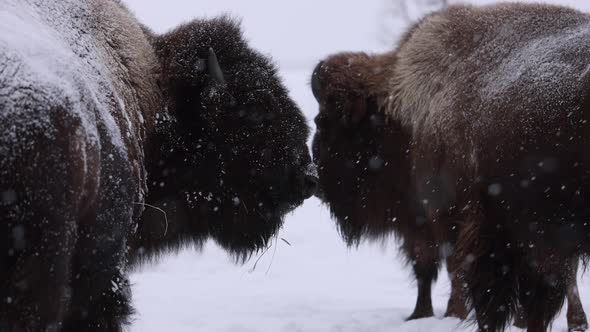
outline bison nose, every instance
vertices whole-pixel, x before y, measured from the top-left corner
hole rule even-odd
[[[319,181],[317,177],[315,176],[310,175],[306,175],[304,178],[304,198],[306,199],[312,197],[316,192],[318,188],[318,183]]]

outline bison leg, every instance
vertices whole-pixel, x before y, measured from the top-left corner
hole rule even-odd
[[[10,247],[7,252],[11,261],[7,270],[3,271],[3,281],[0,287],[0,331],[59,331],[60,327],[69,307],[71,291],[69,284],[71,273],[71,256],[75,230],[67,229],[69,224],[67,216],[62,218],[41,218],[27,219],[26,223],[6,223],[11,230],[8,234],[8,243]]]
[[[528,263],[535,260],[526,260],[521,269],[519,275],[520,293],[519,295],[524,315],[527,319],[527,331],[532,332],[546,332],[554,318],[561,308],[565,299],[570,271],[569,267],[566,268],[555,266],[547,271],[537,271],[535,267],[530,267]]]
[[[130,303],[130,287],[126,276],[127,270],[126,256],[127,252],[127,237],[131,230],[134,210],[137,184],[133,182],[133,177],[125,157],[114,153],[108,156],[114,149],[103,143],[102,152],[101,192],[93,209],[86,214],[79,228],[80,239],[78,240],[74,260],[74,271],[72,307],[71,313],[66,322],[63,332],[87,331],[92,332],[120,332],[128,322],[132,311]]]
[[[483,236],[487,232],[479,228],[487,226],[484,221],[470,223],[465,226],[459,238],[459,252],[465,271],[465,280],[471,305],[475,310],[479,331],[494,332],[504,331],[515,308],[518,296],[517,291],[518,282],[514,269],[516,265],[514,261],[514,253],[506,250],[505,243],[501,241],[492,241],[487,239],[500,239],[505,237],[491,232],[494,236]]]
[[[117,221],[104,219],[109,214],[97,217],[92,217],[84,222],[84,226],[80,231],[81,238],[76,249],[75,265],[73,285],[74,290],[71,314],[66,321],[64,332],[86,331],[93,332],[117,332],[122,331],[123,325],[127,324],[132,313],[130,302],[130,288],[129,283],[125,275],[125,237],[123,231],[124,222],[117,226]],[[111,225],[108,233],[105,225]]]
[[[433,282],[437,277],[439,266],[439,256],[438,251],[433,241],[425,236],[427,232],[423,232],[422,235],[409,236],[404,242],[403,248],[413,267],[413,271],[417,282],[418,294],[414,311],[406,320],[418,319],[433,316],[433,311],[431,295],[431,287]]]
[[[123,326],[129,323],[129,318],[132,313],[130,286],[126,276],[125,253],[125,236],[124,229],[128,222],[120,222],[124,220],[130,220],[130,210],[125,213],[117,214],[106,213],[99,216],[94,220],[84,223],[85,227],[81,231],[81,238],[76,249],[75,266],[73,286],[74,292],[72,302],[72,311],[66,322],[63,332],[87,331],[92,332],[118,332],[123,331]],[[121,221],[117,219],[107,219],[116,215],[122,216]]]
[[[456,256],[452,255],[447,258],[447,269],[451,283],[451,293],[448,302],[445,317],[455,317],[464,320],[467,318],[467,313],[464,282],[463,272]]]
[[[508,323],[512,309],[516,300],[515,290],[517,285],[514,274],[511,269],[499,261],[486,257],[493,253],[486,253],[485,256],[478,258],[476,263],[473,264],[467,283],[472,296],[473,306],[476,312],[476,317],[480,331],[503,331]]]
[[[577,284],[577,274],[579,262],[579,258],[576,257],[572,259],[571,265],[570,278],[568,281],[567,290],[567,298],[568,304],[567,313],[568,331],[573,332],[580,332],[588,330],[588,323],[579,295]]]
[[[517,258],[512,244],[506,240],[510,238],[503,227],[496,227],[501,224],[501,216],[495,216],[494,209],[480,202],[469,207],[464,212],[464,220],[468,221],[460,226],[456,246],[456,255],[459,263],[462,267],[463,275],[467,288],[466,295],[471,308],[474,309],[479,331],[494,332],[504,331],[509,323],[512,314],[518,301],[518,279],[516,274]]]
[[[75,265],[73,285],[74,292],[72,300],[72,306],[71,315],[67,318],[63,332],[87,331],[92,332],[123,332],[123,326],[127,324],[132,313],[131,303],[130,285],[124,273],[126,269],[124,263],[124,248],[125,240],[114,227],[111,234],[105,233],[105,229],[99,225],[106,221],[99,218],[90,222],[85,223],[86,227],[81,231],[81,238],[76,249]]]
[[[77,287],[72,305],[73,310],[72,315],[67,320],[63,332],[87,331],[92,332],[119,332],[123,331],[123,326],[129,323],[129,318],[132,314],[130,285],[126,277],[116,273],[107,278],[106,274],[102,271],[99,276],[93,277],[86,275],[81,278],[75,285]]]

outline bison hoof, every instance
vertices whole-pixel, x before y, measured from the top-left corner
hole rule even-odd
[[[467,318],[467,314],[463,311],[457,311],[447,310],[447,311],[444,315],[444,317],[456,318],[461,320],[465,320]]]
[[[588,330],[588,324],[586,323],[582,323],[584,324],[576,324],[572,326],[569,326],[568,329],[569,332],[583,332]]]
[[[432,309],[428,310],[425,310],[415,311],[405,320],[407,321],[419,319],[426,318],[434,316]]]

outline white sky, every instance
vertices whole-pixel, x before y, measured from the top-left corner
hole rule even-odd
[[[264,53],[269,54],[282,66],[302,68],[312,67],[319,60],[329,54],[345,50],[377,52],[390,48],[383,41],[394,39],[383,35],[384,25],[388,18],[387,0],[298,0],[294,1],[276,0],[200,0],[196,1],[184,0],[124,0],[143,23],[151,27],[157,32],[164,32],[184,21],[199,17],[211,17],[226,13],[242,18],[245,34],[253,46]],[[590,0],[557,0],[545,2],[559,3],[590,11]],[[472,0],[463,2],[480,3],[492,3],[494,0]]]
[[[267,54],[271,54],[281,64],[297,65],[301,62],[313,63],[330,53],[340,49],[371,50],[378,50],[380,46],[376,37],[378,27],[377,22],[381,5],[380,0],[343,0],[339,1],[311,0],[284,1],[270,0],[202,0],[197,1],[177,0],[159,1],[151,0],[125,0],[141,21],[159,32],[163,32],[175,26],[179,23],[197,17],[210,17],[229,12],[233,16],[242,18],[245,35],[254,47]],[[359,24],[355,22],[375,22],[374,25]]]

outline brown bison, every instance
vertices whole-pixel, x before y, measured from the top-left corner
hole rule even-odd
[[[141,27],[120,1],[76,1],[7,0],[0,3],[0,231],[5,240],[0,241],[0,331],[120,331],[132,313],[127,273],[130,263],[212,237],[237,258],[243,258],[263,247],[282,223],[284,215],[312,194],[316,184],[306,143],[308,129],[304,117],[285,90],[271,61],[246,45],[238,25],[226,18],[190,22],[160,37]]]
[[[408,31],[395,51],[375,56],[359,53],[347,53],[331,56],[317,66],[312,77],[312,89],[320,104],[313,150],[320,177],[319,195],[328,205],[348,243],[356,243],[363,236],[374,238],[392,232],[403,239],[402,248],[415,272],[419,288],[417,306],[411,318],[431,315],[430,284],[436,275],[441,259],[446,258],[453,286],[447,314],[465,317],[463,294],[476,312],[476,317],[480,331],[503,331],[520,306],[529,331],[546,331],[568,295],[570,299],[568,314],[571,330],[584,330],[587,326],[575,285],[578,259],[590,253],[590,165],[590,16],[568,8],[547,5],[502,4],[486,7],[454,6],[426,17]]]
[[[418,288],[418,295],[415,309],[408,319],[415,319],[433,316],[431,285],[437,277],[441,262],[446,261],[449,272],[456,270],[457,265],[452,254],[458,226],[456,221],[446,223],[431,221],[418,200],[421,196],[412,191],[415,184],[411,176],[410,134],[398,123],[389,120],[376,92],[392,73],[387,71],[395,65],[395,54],[373,57],[363,54],[345,54],[334,55],[318,65],[312,77],[312,85],[320,106],[320,111],[315,120],[317,129],[313,143],[314,158],[318,166],[320,185],[317,195],[328,205],[346,242],[350,245],[356,245],[363,238],[380,239],[392,233],[402,241],[401,250],[413,269]],[[466,318],[461,280],[451,272],[452,290],[445,316]],[[447,193],[441,192],[439,196],[430,195],[431,204],[444,204]]]

